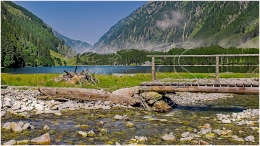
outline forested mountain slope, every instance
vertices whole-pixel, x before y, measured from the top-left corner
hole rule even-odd
[[[61,40],[64,41],[65,45],[71,47],[77,54],[81,54],[85,52],[88,52],[92,50],[92,45],[86,42],[78,40],[71,39],[65,36],[64,36],[52,28],[53,34]]]
[[[170,47],[169,49],[176,47],[185,47],[182,45],[178,45],[182,42],[193,42],[196,47],[205,46],[209,46],[213,44],[217,44],[223,47],[238,47],[242,44],[258,36],[259,36],[259,1],[165,1],[167,2],[159,1],[155,1],[153,2],[149,2],[138,9],[125,18],[121,20],[116,24],[105,34],[104,34],[94,46],[97,52],[103,52],[110,49],[118,50],[123,49],[131,49],[131,48],[147,50],[155,50],[154,47],[159,45],[166,44]],[[258,47],[259,45],[257,40],[256,44],[250,44],[250,47]]]
[[[64,45],[64,42],[60,41],[57,37],[53,35],[52,30],[39,18],[27,10],[22,7],[17,5],[12,2],[8,1],[1,1],[1,67],[13,67],[36,66],[54,66],[55,61],[50,54],[50,49],[58,53],[65,55],[72,50],[72,49]]]

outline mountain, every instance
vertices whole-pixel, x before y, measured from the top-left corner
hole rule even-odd
[[[1,66],[6,67],[13,67],[36,66],[54,66],[57,61],[61,64],[60,60],[57,58],[53,58],[50,53],[50,50],[66,56],[68,53],[72,54],[73,50],[70,48],[64,45],[64,42],[60,41],[57,37],[53,35],[52,30],[39,18],[27,10],[20,6],[12,2],[8,1],[1,1]]]
[[[100,38],[98,42],[94,44],[94,49],[98,52],[107,52],[111,50],[115,51],[123,49],[130,49],[130,48],[146,50],[150,51],[154,50],[159,51],[168,50],[177,47],[185,47],[186,43],[182,42],[192,42],[188,45],[195,47],[208,46],[215,44],[228,48],[229,47],[237,47],[254,38],[259,36],[259,1],[165,1],[167,2],[159,1],[155,1],[153,2],[149,2],[142,6],[110,28],[110,30]],[[251,46],[259,48],[259,41],[252,41],[257,43],[255,44],[251,44]]]
[[[77,54],[81,54],[85,52],[91,52],[92,48],[92,45],[86,42],[78,40],[74,40],[64,36],[52,28],[52,30],[53,34],[61,40],[65,42],[64,43],[65,45],[70,47],[75,51],[76,51]]]

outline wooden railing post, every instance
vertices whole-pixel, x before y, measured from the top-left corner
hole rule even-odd
[[[219,56],[216,56],[216,60],[215,73],[215,80],[218,81],[219,81]]]
[[[156,77],[155,70],[155,64],[154,57],[152,57],[152,70],[151,68],[152,74],[152,81],[155,81]]]

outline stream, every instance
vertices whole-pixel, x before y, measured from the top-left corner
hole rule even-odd
[[[1,118],[2,124],[6,122],[17,122],[21,121],[25,123],[28,122],[36,128],[20,133],[15,133],[4,130],[1,130],[1,142],[2,144],[12,139],[19,140],[31,139],[39,136],[45,133],[49,133],[51,138],[51,145],[102,145],[119,143],[122,144],[132,144],[131,139],[137,136],[143,136],[147,137],[147,140],[141,144],[156,145],[162,144],[165,145],[183,145],[196,144],[200,139],[214,145],[228,145],[232,144],[247,145],[259,145],[259,131],[250,129],[253,127],[259,127],[259,118],[255,119],[249,119],[252,121],[258,121],[253,123],[253,125],[237,125],[234,123],[224,124],[218,121],[216,114],[229,114],[242,112],[243,110],[250,109],[259,109],[259,95],[235,95],[232,97],[215,101],[209,101],[200,105],[192,106],[178,106],[166,113],[149,112],[139,108],[129,109],[117,108],[113,108],[109,110],[90,110],[68,111],[63,111],[61,116],[56,116],[52,114],[47,114],[33,115],[29,118],[18,117],[8,113],[3,117]],[[207,122],[214,129],[223,129],[232,130],[231,135],[218,135],[216,134],[212,137],[201,135],[190,140],[181,141],[182,135],[183,132],[197,133],[196,131],[200,131],[201,126],[205,125]],[[255,142],[251,142],[245,141],[241,142],[232,140],[231,136],[232,135],[236,135],[243,138],[252,134],[255,138]],[[126,125],[127,121],[125,120],[114,120],[115,115],[126,115],[129,119],[128,121],[134,124],[133,128]],[[96,135],[93,137],[84,137],[78,134],[78,131],[89,132],[87,131],[93,130]],[[166,141],[161,138],[164,134],[169,134],[171,131],[177,140],[171,141]],[[48,130],[43,130],[44,125],[48,125],[50,129]],[[101,129],[105,129],[107,131],[102,131]]]

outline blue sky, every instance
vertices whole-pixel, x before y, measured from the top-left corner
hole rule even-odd
[[[76,1],[78,2],[72,1],[13,1],[17,4],[25,8],[40,18],[46,23],[48,24],[63,35],[72,39],[80,40],[90,42],[92,45],[98,41],[100,37],[106,33],[109,29],[119,21],[125,17],[129,15],[135,10],[143,5],[148,1]]]

